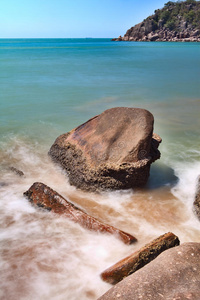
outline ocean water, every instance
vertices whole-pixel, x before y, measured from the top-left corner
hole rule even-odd
[[[197,177],[200,173],[200,47],[200,43],[166,43],[112,42],[108,39],[0,39],[0,46],[0,224],[0,299],[24,299],[77,300],[96,299],[111,287],[100,279],[100,273],[106,268],[160,235],[170,231],[179,236],[181,243],[193,241],[200,242],[200,223],[193,213],[193,204]],[[147,109],[153,113],[155,120],[154,131],[162,137],[163,141],[160,147],[161,159],[153,164],[148,184],[144,189],[110,192],[99,194],[81,192],[69,185],[67,177],[61,169],[53,164],[47,154],[56,137],[70,130],[107,109],[115,106],[141,107]],[[62,217],[36,209],[23,197],[23,193],[37,180],[50,186],[69,200],[106,223],[113,225],[136,236],[139,241],[131,246],[125,245],[113,236],[88,231]],[[22,178],[12,171],[11,166],[21,170],[25,174]]]

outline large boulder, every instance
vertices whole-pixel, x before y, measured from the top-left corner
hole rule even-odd
[[[150,167],[151,163],[160,157],[160,153],[157,148],[162,139],[157,135],[153,134],[153,129],[154,119],[152,114],[147,110],[136,108],[117,107],[105,111],[101,114],[96,116],[69,132],[58,137],[52,146],[49,152],[50,156],[66,170],[69,176],[70,183],[81,189],[93,191],[108,189],[126,189],[145,185],[148,179]]]
[[[195,213],[199,219],[200,221],[200,175],[197,180],[196,193],[195,195],[194,208]]]
[[[154,260],[139,270],[117,284],[97,300],[139,300],[139,299],[146,300],[187,300],[185,299],[199,300],[200,298],[200,243],[185,243],[180,246],[167,250],[162,253]]]

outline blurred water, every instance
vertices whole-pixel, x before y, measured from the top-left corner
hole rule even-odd
[[[105,39],[78,39],[12,40],[0,40],[0,216],[0,241],[1,299],[96,299],[111,286],[101,281],[99,274],[106,268],[159,235],[171,231],[178,235],[181,242],[194,241],[200,242],[200,224],[192,212],[192,205],[194,198],[196,179],[200,172],[199,130],[200,126],[200,43],[115,43]],[[57,136],[68,131],[106,109],[115,106],[143,107],[151,111],[155,118],[155,130],[163,139],[160,149],[163,157],[151,167],[151,175],[146,188],[142,190],[109,192],[98,195],[78,191],[69,185],[66,175],[48,158],[47,152]],[[27,189],[36,181],[40,181],[48,185],[77,205],[99,219],[134,235],[138,238],[138,243],[128,246],[110,235],[92,233],[61,217],[33,208],[22,195]],[[23,171],[26,176],[20,177],[9,168],[14,167]]]

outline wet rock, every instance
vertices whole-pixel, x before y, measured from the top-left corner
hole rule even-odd
[[[162,253],[154,260],[136,272],[126,278],[117,284],[97,300],[140,300],[138,299],[147,300],[184,300],[189,299],[196,300],[200,300],[200,243],[185,243],[180,246],[167,250]]]
[[[177,246],[180,244],[178,237],[173,234],[169,232],[159,237],[132,254],[118,262],[103,272],[101,274],[101,278],[105,281],[112,284],[116,284],[123,279],[143,267],[154,259],[162,252],[172,247]]]
[[[138,240],[133,236],[112,226],[103,223],[88,214],[68,201],[60,195],[55,191],[43,183],[35,182],[24,194],[29,200],[31,203],[37,206],[48,210],[58,214],[61,214],[73,221],[88,229],[93,231],[105,233],[109,233],[114,235],[121,240],[126,244],[130,244]]]
[[[195,196],[195,200],[193,205],[194,207],[194,211],[200,221],[200,175],[197,180],[196,192]]]
[[[122,41],[122,39],[121,35],[117,38],[113,38],[112,41]]]
[[[160,157],[160,153],[157,148],[161,140],[159,136],[153,134],[153,127],[154,119],[152,114],[146,110],[137,108],[116,107],[105,111],[101,114],[96,116],[69,132],[58,137],[50,149],[49,153],[53,160],[58,163],[65,169],[69,176],[70,184],[85,190],[95,191],[109,189],[126,189],[145,185],[148,179],[151,163]]]

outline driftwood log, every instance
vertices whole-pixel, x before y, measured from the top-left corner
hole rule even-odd
[[[179,238],[170,232],[163,235],[144,246],[144,247],[118,262],[114,265],[107,269],[101,274],[101,278],[105,281],[112,284],[116,284],[124,278],[128,276],[141,268],[157,257],[160,253],[172,247],[179,245]]]
[[[68,201],[60,195],[55,191],[43,183],[35,182],[24,194],[29,200],[31,203],[39,207],[46,209],[55,213],[64,215],[71,220],[90,230],[105,233],[109,233],[114,235],[124,242],[126,244],[130,244],[138,240],[133,236],[112,226],[105,224],[101,222],[97,219],[89,215],[85,212]]]

